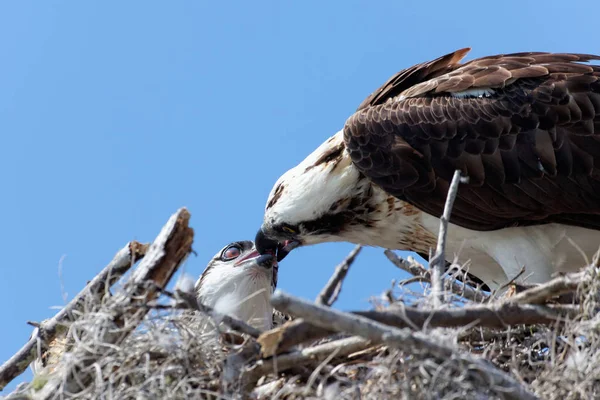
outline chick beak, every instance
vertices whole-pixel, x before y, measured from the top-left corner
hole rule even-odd
[[[262,255],[257,251],[252,251],[237,260],[234,265],[236,267],[245,262],[251,260],[260,266],[266,268],[270,268],[277,263],[275,261],[275,256],[271,254],[266,254]]]

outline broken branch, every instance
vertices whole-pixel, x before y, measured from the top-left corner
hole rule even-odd
[[[0,367],[0,390],[22,373],[37,356],[37,345],[38,339],[50,344],[55,338],[58,326],[66,322],[74,313],[81,312],[86,298],[91,295],[103,295],[115,283],[139,260],[144,256],[148,248],[148,244],[142,244],[136,241],[130,242],[116,254],[111,262],[95,277],[63,308],[51,318],[40,323],[39,327],[35,329],[30,339],[22,348]]]
[[[362,245],[357,245],[335,269],[335,271],[326,285],[320,293],[315,301],[317,304],[331,306],[337,299],[341,290],[343,280],[344,280],[350,267],[362,249]]]
[[[522,304],[540,304],[553,297],[577,290],[577,288],[582,282],[585,277],[585,271],[573,273],[558,277],[538,286],[535,286],[513,296],[508,298],[506,301]]]
[[[139,325],[149,309],[143,306],[160,294],[159,288],[164,288],[191,251],[191,247],[193,240],[193,230],[189,226],[190,213],[184,208],[177,211],[168,221],[147,251],[139,266],[131,275],[121,291],[110,298],[108,304],[112,314],[110,318],[99,320],[98,324],[105,325],[98,328],[96,340],[108,345],[118,345]],[[104,354],[92,351],[85,346],[76,346],[73,352],[73,360],[81,361],[73,371],[61,370],[47,382],[39,393],[39,398],[44,399],[53,397],[57,389],[63,384],[65,390],[71,393],[78,393],[86,387],[93,378],[94,374],[93,368],[88,368],[98,360]]]
[[[400,329],[388,326],[361,316],[346,313],[330,308],[317,305],[294,297],[277,290],[272,298],[273,305],[282,311],[303,318],[319,327],[338,332],[345,332],[362,337],[374,343],[382,343],[410,353],[416,349],[420,349],[443,359],[452,359],[467,364],[471,371],[480,373],[496,385],[501,386],[507,398],[537,400],[538,398],[521,385],[516,379],[485,361],[470,354],[462,354],[449,347],[443,345],[432,340],[421,332],[412,332],[407,329]]]
[[[438,327],[452,328],[468,326],[475,326],[489,328],[505,328],[509,326],[525,324],[541,324],[550,325],[569,320],[575,317],[579,311],[578,307],[568,306],[556,306],[522,305],[511,303],[496,303],[488,305],[475,305],[452,309],[418,309],[413,307],[393,306],[385,311],[356,311],[349,314],[360,316],[398,328],[410,328],[416,330]],[[320,339],[333,333],[331,330],[323,329],[301,318],[289,322],[279,327],[263,333],[257,340],[261,346],[262,357],[268,357],[274,354],[283,352],[299,344]]]

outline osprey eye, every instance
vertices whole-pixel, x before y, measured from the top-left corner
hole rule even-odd
[[[221,260],[224,261],[229,261],[234,259],[240,256],[242,251],[240,247],[236,245],[232,245],[223,250],[223,251],[221,255]]]
[[[283,226],[282,229],[285,232],[291,234],[296,234],[297,232],[298,231],[288,226]]]

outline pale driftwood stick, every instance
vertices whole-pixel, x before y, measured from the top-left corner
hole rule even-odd
[[[575,291],[582,282],[586,275],[585,271],[572,273],[559,277],[553,279],[543,284],[533,287],[504,300],[508,302],[523,304],[541,304],[553,297],[566,293]]]
[[[318,304],[330,306],[336,301],[341,289],[343,280],[344,280],[350,267],[362,249],[362,245],[357,245],[339,265],[335,269],[333,274],[321,292],[320,292],[315,301]]]
[[[450,309],[424,309],[394,306],[384,311],[356,311],[349,314],[357,315],[398,328],[408,328],[419,330],[430,327],[460,328],[468,325],[489,328],[505,328],[509,326],[528,324],[543,324],[548,325],[565,322],[574,318],[579,312],[579,308],[570,306],[555,306],[521,305],[513,303],[495,303],[488,305],[476,305]],[[263,333],[257,340],[261,347],[261,353],[263,357],[268,357],[274,354],[284,352],[299,344],[314,341],[330,335],[335,332],[314,325],[301,318],[289,322],[279,327]]]
[[[384,253],[389,260],[397,267],[417,277],[421,278],[425,281],[431,283],[430,271],[411,257],[407,260],[397,256],[394,252],[388,249]],[[456,279],[442,278],[450,288],[451,292],[474,302],[482,302],[487,300],[488,296],[480,291],[476,290],[465,284],[456,282]]]
[[[112,296],[106,304],[112,318],[97,322],[105,326],[98,326],[99,343],[118,345],[136,328],[143,319],[148,310],[144,305],[153,300],[160,294],[159,288],[164,288],[191,251],[191,247],[193,240],[193,231],[189,226],[190,213],[183,207],[173,214],[152,244],[136,270],[131,274],[122,291]],[[58,389],[63,384],[67,393],[79,393],[93,378],[95,372],[90,366],[102,357],[102,353],[93,351],[84,346],[75,346],[73,350],[73,360],[78,360],[79,364],[71,369],[57,371],[38,393],[40,399],[48,399],[54,397]]]
[[[0,390],[22,373],[37,356],[37,343],[39,339],[49,344],[55,338],[58,326],[62,324],[76,312],[80,312],[85,298],[94,294],[102,294],[123,276],[133,264],[143,257],[148,248],[148,244],[142,244],[136,241],[132,241],[119,251],[108,265],[95,277],[63,308],[53,317],[38,324],[38,327],[28,342],[14,355],[0,367]]]
[[[459,185],[461,181],[461,174],[460,170],[456,170],[453,176],[448,192],[442,216],[441,215],[436,251],[430,262],[432,293],[433,303],[435,307],[439,307],[443,302],[443,295],[444,289],[442,277],[444,273],[444,269],[446,261],[445,254],[445,248],[448,226],[452,209],[457,193]]]
[[[462,354],[449,347],[443,345],[432,340],[422,332],[413,332],[408,329],[400,329],[388,326],[361,316],[346,313],[330,308],[317,305],[291,296],[277,290],[272,298],[273,305],[282,311],[303,318],[317,326],[339,332],[345,332],[362,337],[376,344],[385,344],[402,350],[410,354],[417,350],[426,351],[442,359],[453,359],[467,364],[471,371],[481,373],[489,379],[494,385],[503,387],[503,392],[508,399],[515,399],[539,400],[536,396],[530,392],[511,376],[495,367],[484,360],[469,354]]]

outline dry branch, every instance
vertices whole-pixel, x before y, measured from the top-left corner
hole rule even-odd
[[[385,311],[355,311],[350,314],[364,317],[397,328],[410,328],[416,330],[439,327],[454,328],[467,326],[491,328],[505,328],[509,326],[525,324],[542,324],[549,325],[565,322],[575,317],[579,311],[578,307],[561,306],[520,305],[513,303],[497,303],[489,305],[475,305],[452,309],[420,309],[412,307],[394,306]],[[314,325],[301,318],[289,322],[279,327],[263,333],[258,339],[263,357],[267,357],[284,352],[299,344],[314,341],[330,335],[335,332]]]
[[[84,300],[91,295],[99,297],[98,301],[102,301],[102,297],[107,293],[109,288],[115,283],[140,259],[145,255],[148,248],[148,244],[142,244],[136,241],[130,242],[116,254],[111,262],[95,277],[63,308],[51,318],[40,323],[27,343],[14,355],[0,367],[0,390],[23,372],[37,356],[37,347],[38,339],[48,344],[55,339],[58,327],[72,318],[74,314],[82,312]]]
[[[108,347],[120,344],[141,322],[148,310],[144,305],[157,297],[160,293],[159,288],[165,288],[172,276],[191,251],[191,247],[193,240],[193,231],[189,226],[190,213],[184,207],[172,215],[148,250],[137,268],[131,275],[121,291],[109,299],[109,308],[113,315],[109,318],[98,322],[99,326],[99,341]],[[64,384],[64,390],[70,393],[77,393],[85,389],[94,376],[93,364],[103,355],[99,352],[93,351],[85,346],[79,346],[74,350],[73,359],[80,363],[73,371],[63,370],[59,371],[47,382],[39,393],[41,399],[45,399],[53,397],[60,386]]]
[[[507,299],[508,302],[523,304],[542,304],[547,300],[576,290],[578,286],[582,283],[586,276],[585,270],[581,272],[572,273],[559,277],[553,279],[543,284],[530,288]]]
[[[461,174],[460,170],[456,170],[453,176],[448,192],[442,216],[441,215],[436,251],[430,262],[431,276],[432,292],[433,302],[434,306],[439,307],[443,301],[443,282],[442,278],[446,261],[445,254],[445,247],[447,235],[448,225],[454,201],[457,195],[459,185],[461,181]]]
[[[327,284],[319,294],[316,300],[315,300],[317,304],[331,306],[337,299],[341,290],[342,283],[346,276],[349,269],[362,249],[362,245],[357,245],[337,267],[336,267],[334,272]]]
[[[431,282],[431,271],[426,268],[411,257],[406,260],[398,256],[392,251],[388,249],[384,253],[389,260],[397,267],[427,282]],[[482,302],[488,299],[489,296],[478,290],[476,290],[465,284],[457,282],[456,280],[443,277],[444,285],[450,287],[451,292],[466,299],[476,302]]]
[[[314,304],[291,296],[277,290],[272,298],[273,305],[282,311],[302,318],[322,328],[338,332],[345,332],[362,337],[374,343],[382,343],[410,353],[418,349],[443,359],[452,359],[465,363],[472,372],[477,371],[487,378],[488,382],[501,387],[507,399],[521,399],[532,400],[538,398],[521,385],[516,379],[485,361],[470,354],[463,354],[452,348],[439,344],[421,332],[412,332],[407,329],[400,329],[388,326],[361,316],[351,314]]]

